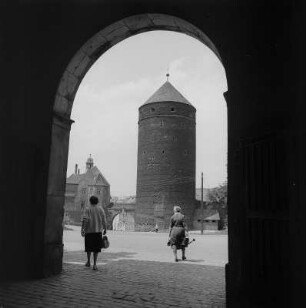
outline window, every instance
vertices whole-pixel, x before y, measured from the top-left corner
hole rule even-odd
[[[151,111],[152,113],[155,112],[155,108],[151,108]]]
[[[101,189],[99,187],[97,190],[97,194],[100,195],[101,193]]]
[[[171,110],[171,112],[174,112],[175,110],[176,109],[172,107]]]
[[[83,199],[81,202],[81,209],[84,209],[85,205],[85,201]]]
[[[82,194],[85,194],[86,192],[86,188],[82,188]]]
[[[102,175],[100,173],[97,178],[97,181],[102,181]]]

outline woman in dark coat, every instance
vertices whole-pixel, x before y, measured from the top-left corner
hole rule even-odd
[[[177,250],[180,249],[182,250],[182,260],[186,260],[185,251],[185,232],[187,232],[187,227],[184,220],[184,216],[181,212],[181,208],[179,206],[175,206],[174,209],[174,215],[171,217],[170,221],[170,225],[169,240],[168,242],[172,249],[174,254],[175,260],[175,262],[178,262],[177,254]]]

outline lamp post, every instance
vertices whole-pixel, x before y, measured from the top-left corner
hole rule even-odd
[[[201,174],[201,233],[203,236],[204,222],[204,213],[203,198],[203,171]]]

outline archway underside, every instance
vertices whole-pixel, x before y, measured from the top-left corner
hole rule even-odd
[[[200,41],[214,52],[221,62],[221,58],[217,49],[209,38],[199,29],[186,21],[176,17],[162,14],[145,14],[128,17],[105,28],[96,34],[82,46],[82,47],[74,56],[67,67],[60,81],[56,96],[54,107],[54,113],[65,118],[70,118],[74,98],[78,88],[84,76],[97,59],[106,51],[121,41],[131,36],[145,32],[157,30],[164,30],[178,32],[188,35]]]

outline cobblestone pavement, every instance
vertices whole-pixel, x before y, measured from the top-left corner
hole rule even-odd
[[[137,260],[128,258],[130,253],[122,252],[118,253],[104,252],[99,256],[98,263],[99,270],[95,271],[84,266],[86,257],[84,252],[80,251],[75,252],[65,252],[63,271],[61,275],[39,280],[9,283],[2,284],[0,288],[0,307],[6,308],[11,307],[93,307],[126,308],[142,307],[146,308],[187,307],[195,308],[206,307],[225,307],[225,294],[224,267],[201,265],[192,265],[182,262],[175,263]]]

